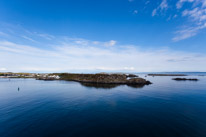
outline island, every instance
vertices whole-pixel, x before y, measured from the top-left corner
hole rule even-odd
[[[148,76],[154,76],[152,77],[157,76],[188,76],[184,74],[148,74]]]
[[[74,81],[79,82],[83,85],[90,87],[92,86],[99,87],[116,87],[116,86],[124,84],[129,86],[138,88],[143,86],[146,85],[152,84],[151,82],[146,80],[146,79],[141,78],[134,74],[113,73],[106,73],[88,74],[68,73],[17,73],[8,72],[4,73],[0,73],[0,78],[10,78],[8,79],[17,78],[33,78],[37,80],[53,81],[54,80]],[[105,86],[105,85],[109,85],[110,86]]]
[[[198,81],[198,79],[194,78],[173,78],[173,80],[180,81]]]
[[[50,74],[46,77],[37,77],[37,80],[58,80],[75,81],[85,83],[90,83],[107,84],[119,84],[136,85],[147,85],[151,84],[151,82],[137,76],[133,74],[109,74],[105,73],[89,74],[83,74],[65,73],[52,73],[54,74]]]

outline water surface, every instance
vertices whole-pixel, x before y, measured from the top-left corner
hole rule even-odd
[[[154,84],[142,87],[131,87],[124,85],[109,85],[111,86],[81,84],[76,82],[58,81],[40,81],[32,79],[4,79],[0,79],[0,137],[50,137],[54,136],[63,137],[76,137],[80,136],[87,137],[115,136],[119,137],[123,136],[154,137],[206,137],[206,76],[186,76],[201,79],[197,82],[191,81],[176,81],[170,80],[174,77],[145,77]],[[21,89],[18,91],[18,86]]]

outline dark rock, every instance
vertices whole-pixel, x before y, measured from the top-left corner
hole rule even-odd
[[[198,81],[198,79],[194,78],[173,78],[173,80],[180,81]]]
[[[135,77],[139,77],[137,75],[133,74],[129,74],[126,76],[130,78]]]
[[[136,84],[141,85],[142,84],[146,85],[153,84],[151,82],[146,80],[142,78],[133,78],[128,80],[127,79],[127,84]]]
[[[148,74],[148,76],[154,76],[152,77],[157,76],[188,76],[184,74]]]

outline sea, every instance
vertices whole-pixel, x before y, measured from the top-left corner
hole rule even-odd
[[[16,79],[0,78],[0,137],[206,137],[206,73],[199,73],[193,72],[191,73],[183,73],[189,75],[184,78],[196,78],[200,80],[196,81],[176,81],[171,79],[179,76],[148,76],[143,73],[139,73],[138,76],[144,78],[154,83],[150,85],[140,86],[116,85],[94,84],[85,84],[77,82],[63,81],[43,81],[32,79]]]

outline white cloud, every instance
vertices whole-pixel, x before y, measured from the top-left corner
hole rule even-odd
[[[89,41],[82,39],[78,39],[80,40],[75,40],[74,42],[79,45],[85,45],[85,46],[89,44]]]
[[[0,68],[0,71],[6,71],[8,69],[4,68]]]
[[[110,42],[105,42],[105,46],[112,46],[116,45],[117,41],[113,40],[108,41]]]
[[[167,0],[163,0],[160,5],[161,6],[159,6],[161,10],[169,8],[168,7],[168,5]]]
[[[104,45],[80,45],[76,46],[76,45],[70,43],[66,43],[52,46],[50,49],[46,49],[36,48],[32,46],[28,45],[23,45],[12,42],[6,41],[0,41],[0,64],[6,68],[7,68],[7,71],[21,72],[25,71],[34,72],[91,72],[114,71],[123,72],[127,71],[140,72],[163,71],[206,71],[206,66],[205,62],[206,58],[206,55],[191,53],[171,51],[172,50],[156,50],[144,51],[140,50],[135,46],[129,46],[123,45],[109,46],[105,47]]]
[[[204,9],[197,7],[191,10],[187,10],[187,9],[182,12],[182,16],[187,16],[193,20],[193,21],[197,21],[199,23],[204,23],[204,22],[206,19],[206,9],[202,8]]]
[[[51,40],[55,38],[55,36],[49,34],[41,33],[40,34],[36,33],[37,36],[38,34],[38,36],[48,40]]]
[[[155,16],[157,13],[157,9],[154,9],[152,13],[152,16]]]
[[[124,70],[128,70],[132,71],[136,69],[133,67],[124,67]]]
[[[80,38],[72,38],[66,37],[63,39],[60,37],[61,40],[58,40],[62,43],[66,45],[70,44],[71,45],[89,46],[107,46],[105,47],[110,46],[115,46],[117,43],[117,41],[113,40],[108,41],[104,42],[98,41],[93,41]]]
[[[27,71],[28,72],[91,72],[114,71],[123,72],[130,71],[135,72],[170,71],[206,71],[206,66],[205,62],[206,58],[206,55],[202,54],[172,51],[173,50],[161,50],[163,49],[149,50],[147,51],[138,49],[137,45],[120,45],[118,41],[113,40],[107,41],[95,41],[85,39],[77,38],[73,38],[61,36],[55,36],[55,39],[52,39],[50,45],[48,42],[43,48],[41,41],[38,41],[38,45],[33,45],[36,43],[32,43],[32,45],[26,45],[21,41],[23,35],[32,39],[37,37],[39,35],[32,35],[35,33],[29,32],[31,33],[20,34],[18,42],[13,40],[8,40],[0,41],[0,68],[7,68],[2,70],[8,71],[21,72]],[[176,41],[190,37],[195,35],[202,29],[206,26],[206,24],[198,27],[192,27],[186,31],[182,30],[178,30],[179,37],[174,38],[174,41]]]
[[[202,0],[202,6],[205,7],[206,7],[206,0]]]

